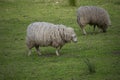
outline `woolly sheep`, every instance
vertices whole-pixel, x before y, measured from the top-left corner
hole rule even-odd
[[[77,42],[77,38],[73,28],[68,27],[70,28],[65,27],[67,26],[61,25],[55,25],[51,23],[43,22],[35,22],[31,24],[30,24],[27,29],[26,44],[29,50],[28,55],[28,56],[31,54],[31,50],[34,46],[36,48],[38,55],[41,55],[39,48],[39,46],[42,47],[48,46],[52,46],[52,47],[56,48],[56,55],[59,56],[59,51],[65,43],[72,42],[70,41]]]
[[[87,24],[95,26],[94,27],[94,31],[96,26],[102,30],[104,32],[106,32],[106,29],[109,28],[107,27],[111,25],[111,23],[108,12],[104,9],[99,7],[93,6],[80,6],[82,7],[78,8],[77,13],[77,22],[81,28],[84,35],[85,33],[86,35],[86,32],[84,28]]]

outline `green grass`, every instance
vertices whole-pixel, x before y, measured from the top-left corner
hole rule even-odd
[[[67,0],[0,0],[0,80],[120,80],[120,21],[119,23],[120,17],[119,15],[120,11],[120,1],[118,0],[77,0],[77,5],[78,6],[74,7],[69,6],[69,4]],[[78,38],[78,43],[74,44],[75,43],[70,43],[65,45],[60,52],[61,56],[57,57],[55,54],[55,49],[50,47],[43,47],[41,48],[42,56],[38,56],[34,48],[32,51],[32,55],[28,57],[26,54],[27,50],[25,43],[26,29],[29,24],[36,21],[41,21],[50,22],[56,24],[63,24],[74,28]],[[76,11],[79,6],[83,6],[85,5],[93,5],[105,8],[109,13],[111,18],[112,26],[108,28],[108,32],[106,33],[101,33],[97,32],[93,32],[93,27],[88,26],[87,24],[86,30],[88,34],[88,35],[84,36],[81,31],[76,21]],[[90,74],[88,68],[88,66],[84,61],[85,58],[89,59],[92,64],[94,64],[96,72],[94,74]],[[55,2],[58,1],[58,3]]]
[[[68,0],[70,6],[76,6],[76,0]]]

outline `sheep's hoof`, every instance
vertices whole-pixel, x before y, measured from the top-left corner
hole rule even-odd
[[[60,56],[60,54],[55,54],[58,56]]]

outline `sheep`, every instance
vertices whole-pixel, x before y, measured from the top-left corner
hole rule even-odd
[[[85,33],[86,35],[86,32],[84,28],[87,24],[95,26],[94,27],[94,31],[96,26],[102,30],[104,32],[106,32],[109,25],[110,27],[111,23],[111,20],[110,20],[108,12],[104,9],[96,6],[80,6],[82,7],[78,8],[77,13],[77,22],[81,28],[84,35]]]
[[[59,51],[63,46],[64,44],[72,41],[74,42],[78,42],[77,41],[76,33],[75,33],[73,28],[67,27],[61,24],[62,25],[56,25],[51,23],[45,22],[36,22],[32,23],[28,26],[27,31],[26,40],[26,44],[29,51],[28,53],[28,57],[31,53],[31,50],[34,46],[36,48],[38,55],[41,55],[41,53],[39,49],[39,45],[41,47],[53,46],[52,47],[56,48],[56,55],[59,56]]]

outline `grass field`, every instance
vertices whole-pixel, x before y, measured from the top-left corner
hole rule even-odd
[[[77,6],[75,7],[69,6],[69,3],[65,0],[0,0],[0,80],[120,80],[120,1],[118,0],[77,0]],[[27,53],[27,49],[25,43],[26,29],[29,24],[37,21],[41,21],[50,22],[56,24],[63,24],[74,28],[78,38],[78,43],[74,44],[75,43],[70,43],[65,45],[60,52],[60,57],[56,56],[55,51],[55,49],[51,47],[42,47],[41,49],[42,55],[38,56],[34,48],[32,51],[32,55],[28,57],[26,53]],[[98,6],[104,8],[109,12],[112,24],[112,26],[108,28],[108,32],[106,33],[99,33],[97,29],[94,33],[93,31],[93,27],[88,26],[87,24],[86,30],[88,34],[86,36],[82,35],[81,29],[79,27],[76,21],[76,11],[79,6],[83,6],[86,5],[93,5]],[[94,65],[95,73],[89,73],[89,67],[84,60],[88,59],[89,60],[91,65]]]

